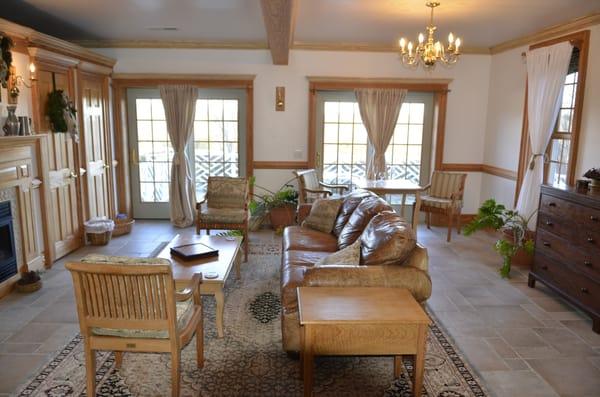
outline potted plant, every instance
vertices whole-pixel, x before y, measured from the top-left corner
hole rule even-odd
[[[517,211],[508,209],[503,205],[498,203],[493,199],[487,199],[479,209],[476,216],[464,229],[464,234],[468,236],[479,230],[488,229],[499,230],[503,232],[504,237],[496,241],[494,248],[503,259],[503,265],[499,271],[502,277],[509,277],[512,263],[514,262],[517,255],[525,255],[531,258],[533,253],[534,247],[533,232],[528,229],[528,224],[533,214],[527,218],[521,215]]]
[[[251,214],[250,229],[257,230],[268,215],[271,225],[277,232],[281,232],[283,228],[292,224],[295,222],[296,207],[298,202],[298,193],[290,184],[295,178],[291,179],[285,183],[275,192],[255,184],[255,179],[253,176],[250,181],[255,190],[252,200],[250,201],[249,208]],[[255,192],[258,189],[260,193]]]
[[[29,271],[21,274],[21,278],[16,282],[16,289],[18,292],[27,293],[34,292],[38,290],[42,287],[42,282],[38,271]]]

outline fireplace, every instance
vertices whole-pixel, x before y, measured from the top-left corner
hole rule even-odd
[[[0,282],[4,281],[17,274],[17,262],[15,246],[15,241],[10,201],[0,202]]]

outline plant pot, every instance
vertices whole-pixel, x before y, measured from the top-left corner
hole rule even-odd
[[[525,268],[531,268],[533,261],[533,254],[527,253],[524,249],[520,248],[513,257],[511,263],[514,266]],[[504,239],[510,242],[512,241],[512,235],[510,231],[504,230],[502,233]],[[535,232],[529,230],[526,234],[526,239],[530,239],[535,241]]]
[[[15,285],[15,288],[17,292],[24,293],[31,293],[41,289],[42,285],[42,281],[38,279],[38,281],[32,283],[24,284],[20,284],[18,281]]]
[[[270,209],[269,212],[270,222],[274,230],[278,230],[282,229],[287,226],[293,225],[295,222],[295,217],[296,213],[295,206],[291,205],[284,205],[286,206],[277,207]]]

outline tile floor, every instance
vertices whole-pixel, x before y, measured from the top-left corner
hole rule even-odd
[[[467,238],[457,235],[449,245],[445,241],[445,231],[440,227],[429,231],[422,226],[419,230],[419,240],[429,249],[433,294],[427,305],[440,324],[454,340],[463,354],[480,376],[492,395],[500,396],[600,396],[600,336],[591,332],[591,321],[539,283],[534,290],[526,286],[526,269],[514,269],[511,280],[501,280],[496,271],[500,260],[490,247],[494,237],[484,233]],[[68,260],[75,260],[91,252],[136,256],[147,256],[160,242],[168,240],[181,231],[162,221],[139,221],[130,235],[114,238],[107,247],[85,247],[59,261],[43,275],[44,287],[39,291],[30,295],[11,294],[0,301],[0,397],[7,396],[14,392],[69,341],[78,332],[78,327],[70,277],[63,265]],[[268,232],[261,232],[251,237],[270,240],[279,238]],[[183,233],[193,232],[191,228]]]

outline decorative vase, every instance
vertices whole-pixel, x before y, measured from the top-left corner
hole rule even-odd
[[[4,131],[6,136],[15,136],[19,134],[19,121],[15,114],[16,109],[16,105],[7,105],[8,116],[5,123],[3,127],[3,131]]]
[[[598,179],[591,179],[590,190],[594,192],[600,192],[600,180]]]

